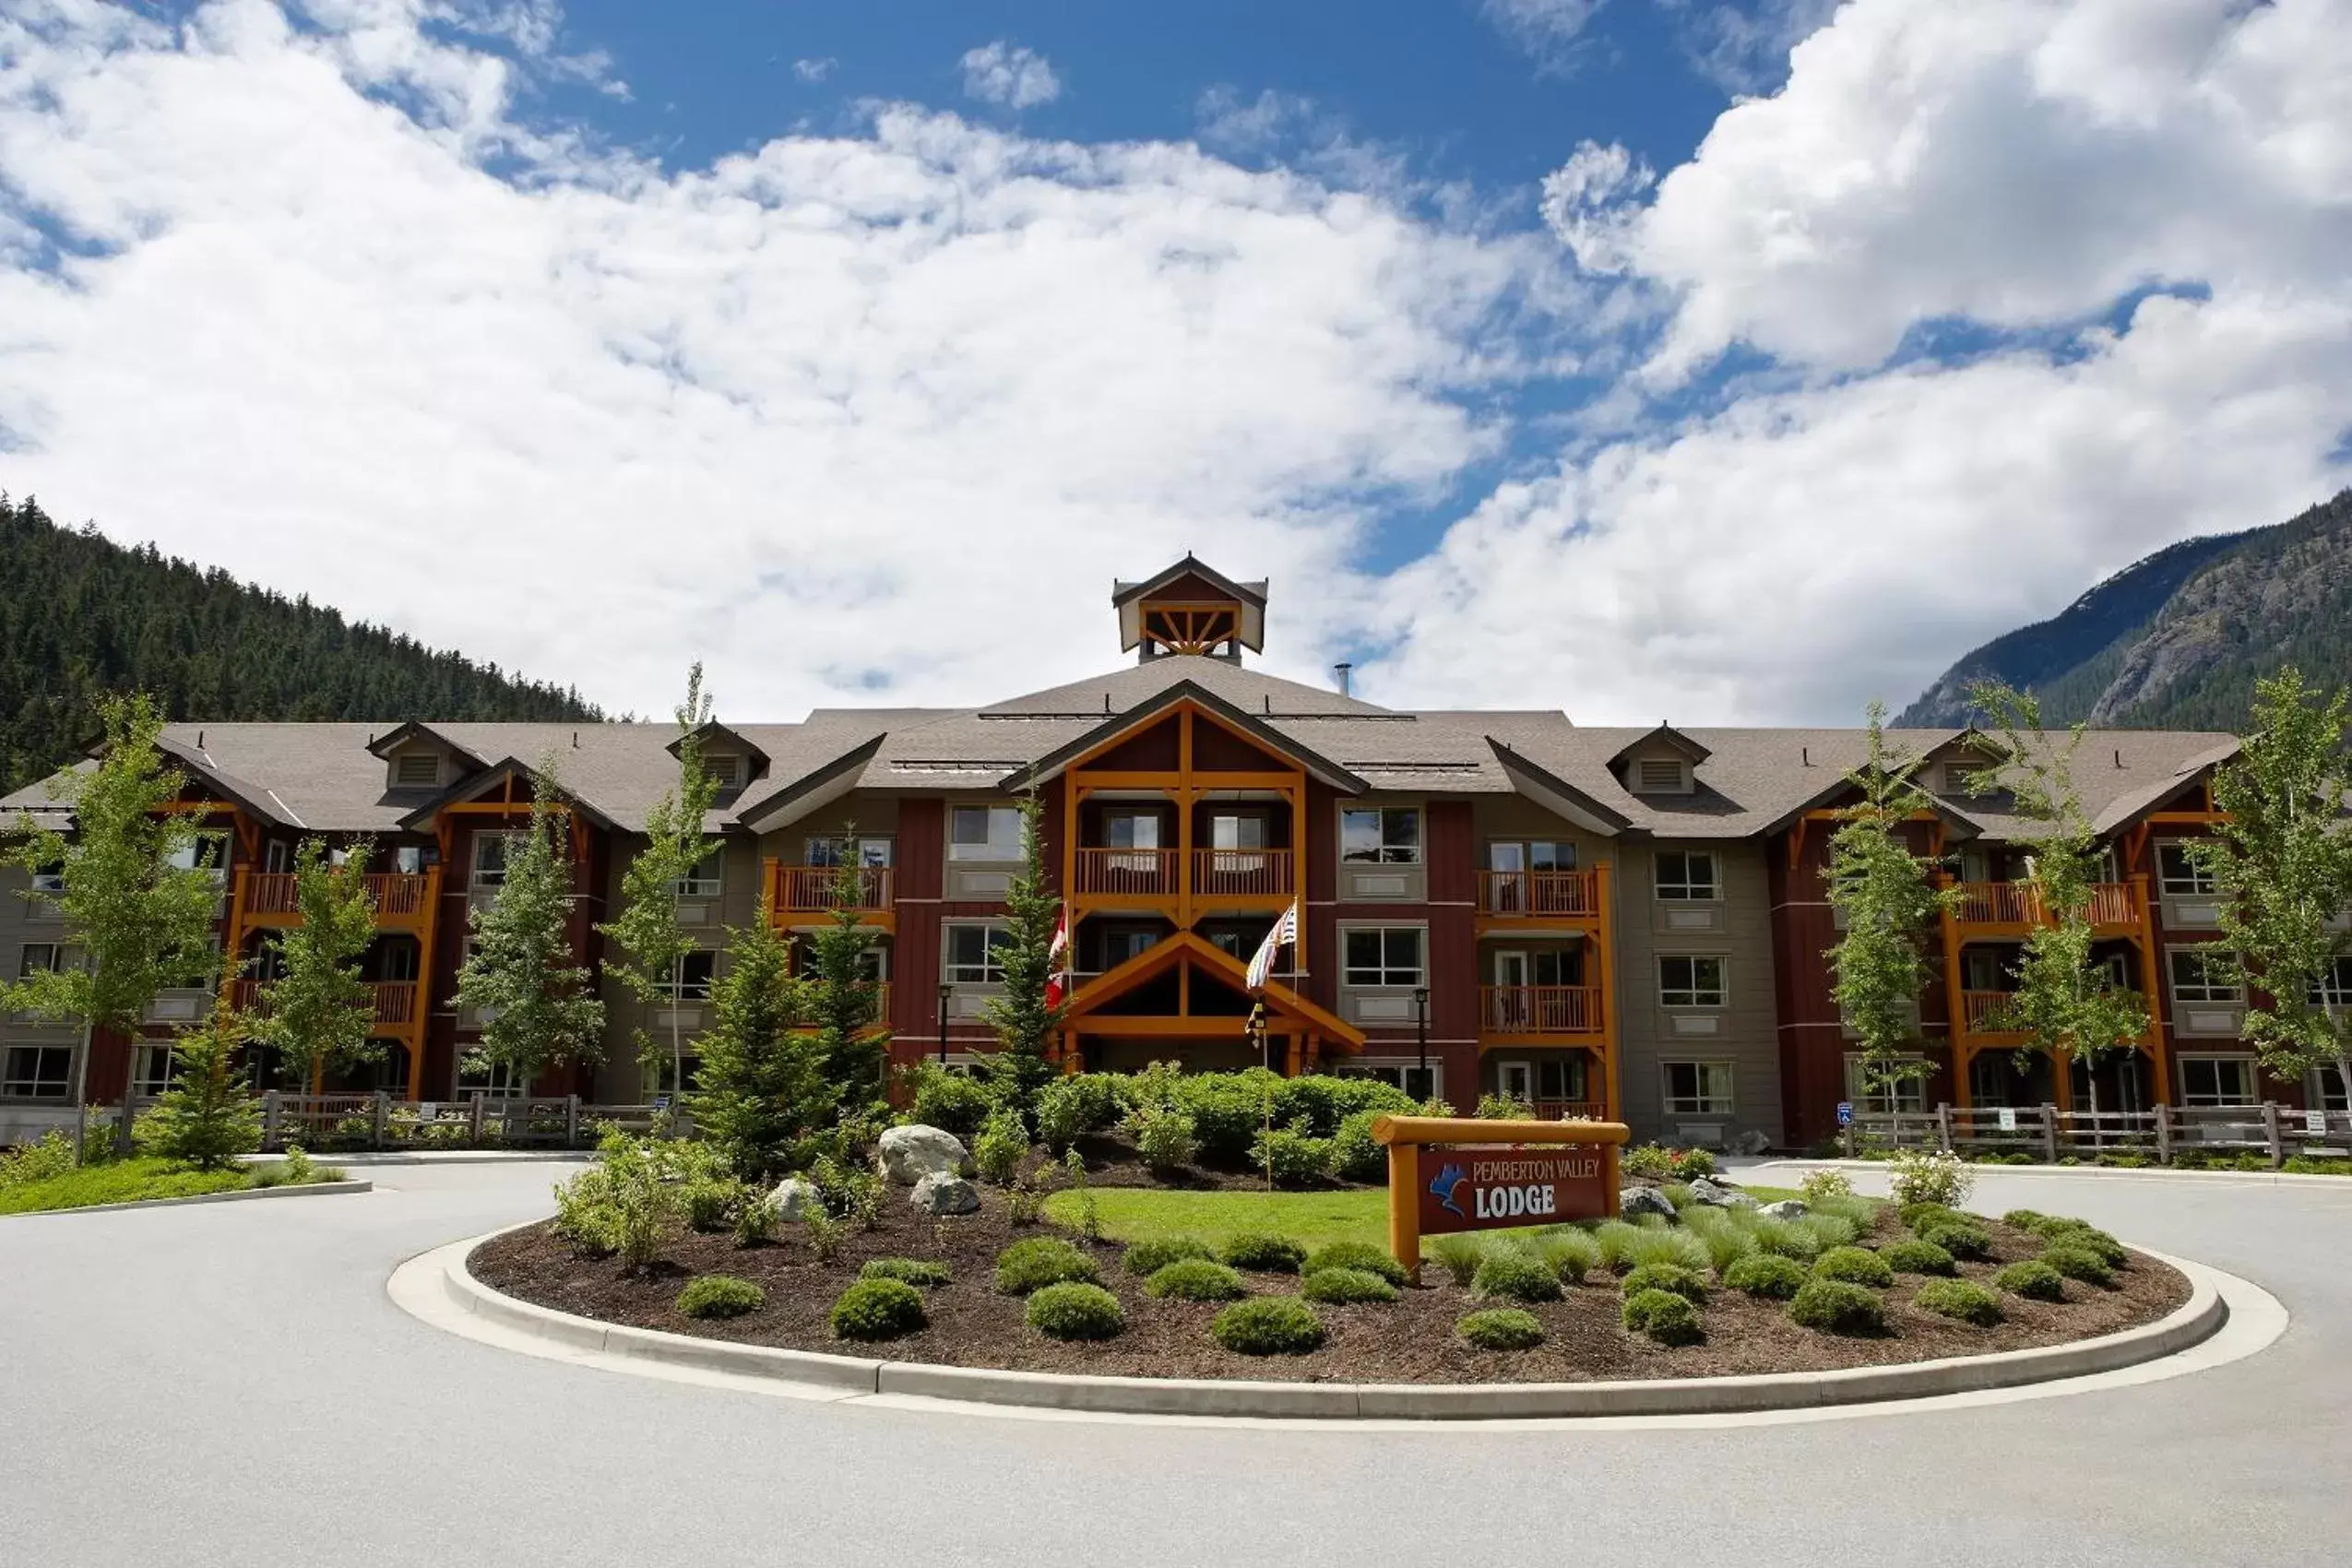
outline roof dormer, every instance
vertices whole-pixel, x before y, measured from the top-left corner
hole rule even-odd
[[[385,761],[386,793],[422,797],[445,790],[485,766],[483,760],[422,724],[410,721],[370,742],[368,751]]]
[[[1707,747],[1663,722],[1657,728],[1620,750],[1609,760],[1611,768],[1629,793],[1645,796],[1693,794],[1696,790],[1695,769],[1712,754]]]
[[[1188,553],[1183,560],[1146,580],[1114,583],[1112,603],[1119,615],[1123,649],[1138,650],[1142,662],[1170,654],[1206,655],[1239,662],[1242,649],[1261,652],[1267,582],[1242,583],[1226,577]]]
[[[694,732],[700,748],[700,762],[706,773],[713,779],[722,799],[730,798],[766,772],[770,759],[766,752],[738,731],[714,720],[703,723]],[[664,748],[673,756],[679,755],[683,744],[683,736]]]

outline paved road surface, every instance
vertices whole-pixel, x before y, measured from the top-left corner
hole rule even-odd
[[[616,1375],[500,1351],[429,1328],[388,1302],[384,1279],[398,1259],[543,1209],[556,1165],[377,1170],[368,1196],[0,1220],[0,1563],[35,1565],[375,1564],[953,1564],[956,1567],[1433,1562],[1515,1568],[1586,1562],[1764,1568],[1871,1562],[1983,1565],[2325,1564],[2351,1561],[2352,1190],[1988,1175],[1977,1203],[2081,1214],[2132,1240],[2215,1264],[2268,1287],[2296,1316],[2275,1347],[2236,1364],[2143,1387],[1935,1413],[1715,1430],[1393,1432],[1170,1428],[837,1408]]]

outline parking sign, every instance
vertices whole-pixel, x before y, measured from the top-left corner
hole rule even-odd
[[[1851,1126],[1854,1116],[1854,1105],[1848,1101],[1841,1101],[1835,1106],[1836,1124],[1841,1128]]]

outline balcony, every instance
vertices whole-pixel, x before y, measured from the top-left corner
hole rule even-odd
[[[370,873],[363,877],[374,908],[378,929],[421,931],[425,922],[431,897],[431,877],[422,873]],[[302,923],[297,875],[291,873],[247,873],[244,874],[244,918],[248,925],[280,927]]]
[[[2032,885],[2021,882],[1970,882],[1958,884],[1954,920],[1967,933],[1976,937],[2021,939],[2034,929],[2049,923],[2048,913]],[[2104,935],[2137,934],[2142,928],[2138,890],[2132,883],[2110,882],[2096,884],[2091,888],[2090,915],[2095,930]]]
[[[1605,1105],[1598,1101],[1538,1099],[1532,1105],[1535,1119],[1542,1121],[1610,1121]]]
[[[1962,992],[1960,1035],[1972,1047],[2008,1047],[2023,1044],[2029,1038],[2025,1031],[1999,1029],[1991,1027],[1995,1015],[2014,1000],[2014,992],[1966,990]],[[2139,999],[2145,1009],[2145,994],[2132,989],[2125,993]],[[2135,1043],[2144,1046],[2153,1045],[2154,1036],[2143,1035]]]
[[[1479,871],[1478,912],[1482,921],[1530,926],[1550,921],[1581,927],[1598,926],[1603,916],[1604,899],[1599,872],[1562,870],[1507,871]]]
[[[1075,894],[1110,897],[1132,897],[1147,899],[1173,899],[1180,892],[1181,851],[1172,849],[1087,848],[1075,850]]]
[[[409,1035],[418,1019],[419,983],[414,980],[366,981],[373,997],[373,1016],[370,1035],[400,1038]],[[269,982],[253,979],[241,979],[231,982],[231,1004],[240,1011],[266,1016],[269,1010]]]
[[[1205,905],[1232,904],[1245,907],[1289,903],[1296,894],[1296,858],[1290,850],[1279,849],[1197,849],[1193,851],[1192,896],[1195,903]]]
[[[840,905],[836,895],[842,871],[838,867],[788,864],[772,861],[766,862],[767,894],[773,923],[779,926],[805,926],[819,923],[843,907],[859,917],[860,923],[895,930],[895,891],[893,868],[885,866],[859,867],[854,873],[857,885],[854,903]]]
[[[1277,910],[1291,902],[1298,889],[1296,851],[1287,848],[1202,848],[1187,851],[1160,848],[1088,847],[1078,848],[1074,854],[1073,892],[1081,902],[1099,908],[1147,909],[1165,912],[1181,921],[1191,912],[1215,909]]]
[[[1481,987],[1481,1039],[1488,1042],[1502,1040],[1569,1043],[1597,1042],[1604,1038],[1603,990],[1597,986]]]

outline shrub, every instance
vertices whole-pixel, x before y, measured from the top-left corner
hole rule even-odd
[[[982,1180],[998,1186],[1009,1185],[1030,1146],[1026,1128],[1018,1112],[1008,1108],[999,1108],[984,1123],[971,1145],[974,1162]]]
[[[1845,1216],[1823,1213],[1811,1213],[1787,1222],[1796,1229],[1809,1233],[1823,1251],[1853,1244],[1860,1231],[1859,1227]]]
[[[1650,1144],[1624,1150],[1621,1161],[1621,1175],[1653,1181],[1665,1181],[1673,1174],[1672,1152],[1659,1145]]]
[[[2065,1299],[2062,1275],[2046,1260],[2026,1260],[2005,1266],[1994,1277],[1994,1284],[2001,1289],[2027,1299],[2049,1301],[2061,1301]]]
[[[1593,1235],[1580,1229],[1569,1227],[1539,1235],[1533,1244],[1538,1254],[1563,1283],[1579,1283],[1600,1265],[1600,1250]]]
[[[1149,1239],[1129,1245],[1123,1257],[1123,1265],[1130,1274],[1147,1277],[1177,1262],[1214,1259],[1214,1251],[1205,1242],[1190,1235]]]
[[[1932,1242],[1917,1240],[1909,1240],[1890,1244],[1878,1254],[1891,1269],[1897,1273],[1930,1276],[1953,1276],[1956,1271],[1954,1259],[1947,1250]]]
[[[1881,1289],[1893,1285],[1894,1272],[1887,1261],[1873,1253],[1859,1247],[1842,1246],[1824,1252],[1812,1266],[1812,1276],[1818,1279],[1835,1280]]]
[[[1277,1234],[1262,1232],[1241,1232],[1229,1238],[1219,1251],[1220,1260],[1236,1268],[1256,1272],[1293,1274],[1300,1272],[1306,1256],[1306,1248],[1294,1241]]]
[[[860,1270],[860,1278],[884,1278],[894,1279],[918,1288],[943,1286],[951,1282],[952,1271],[946,1263],[936,1260],[897,1257],[871,1259]]]
[[[699,1233],[713,1233],[731,1229],[737,1213],[749,1193],[742,1182],[730,1179],[699,1179],[688,1181],[683,1189],[689,1228]]]
[[[1277,1127],[1263,1131],[1251,1146],[1250,1158],[1253,1169],[1268,1170],[1275,1186],[1281,1188],[1305,1188],[1327,1182],[1335,1167],[1336,1150],[1331,1139],[1314,1137],[1290,1128]]]
[[[1073,1075],[1055,1081],[1064,1087],[1061,1092],[1074,1103],[1081,1129],[1089,1132],[1100,1132],[1118,1125],[1134,1104],[1135,1080],[1124,1075],[1102,1072]]]
[[[1558,1276],[1533,1253],[1519,1247],[1497,1247],[1487,1253],[1472,1277],[1471,1291],[1481,1299],[1503,1299],[1526,1302],[1557,1301],[1563,1295]]]
[[[1956,1279],[1933,1279],[1922,1287],[1914,1298],[1915,1304],[1924,1310],[1987,1328],[1998,1324],[2004,1316],[1997,1293],[1978,1283]]]
[[[679,1292],[674,1304],[679,1313],[697,1319],[720,1319],[736,1317],[757,1310],[765,1304],[765,1292],[757,1283],[728,1275],[713,1274],[695,1277]]]
[[[0,1151],[0,1190],[66,1175],[77,1168],[73,1139],[61,1130],[53,1130],[34,1144]]]
[[[1527,1349],[1542,1343],[1546,1336],[1540,1323],[1531,1314],[1519,1309],[1486,1309],[1467,1313],[1456,1322],[1455,1332],[1464,1342],[1477,1348],[1500,1351]]]
[[[2043,1252],[2039,1259],[2065,1277],[2101,1287],[2113,1285],[2115,1270],[2098,1253],[2087,1248],[2076,1246],[2066,1241],[2051,1242]]]
[[[837,1255],[844,1241],[845,1229],[843,1223],[824,1213],[821,1207],[813,1207],[804,1216],[802,1226],[803,1234],[810,1246],[813,1255],[819,1264],[830,1264]]]
[[[1934,1150],[1913,1149],[1897,1151],[1889,1161],[1891,1192],[1898,1204],[1935,1203],[1956,1208],[1965,1202],[1973,1191],[1975,1174],[1968,1165],[1954,1155]]]
[[[1367,1125],[1372,1116],[1381,1113],[1411,1114],[1418,1109],[1410,1097],[1394,1086],[1369,1079],[1348,1079],[1316,1073],[1280,1080],[1273,1091],[1273,1117],[1277,1123],[1295,1126],[1315,1137],[1334,1137],[1346,1121],[1361,1117]]]
[[[1979,1261],[1990,1258],[1992,1253],[1992,1239],[1987,1231],[1974,1224],[1945,1224],[1930,1227],[1918,1234],[1918,1240],[1941,1247],[1955,1258]]]
[[[1856,1195],[1851,1181],[1843,1171],[1832,1169],[1823,1169],[1811,1171],[1801,1180],[1800,1190],[1804,1200],[1809,1206],[1826,1198],[1850,1198]]]
[[[1814,1278],[1802,1287],[1789,1303],[1788,1313],[1799,1324],[1820,1331],[1850,1336],[1878,1334],[1885,1329],[1885,1309],[1881,1297],[1862,1286],[1842,1280]]]
[[[1749,1229],[1760,1253],[1789,1259],[1808,1265],[1824,1248],[1811,1230],[1800,1229],[1792,1222],[1770,1218],[1758,1218]]]
[[[1481,1095],[1474,1112],[1476,1119],[1507,1121],[1530,1119],[1534,1113],[1532,1106],[1507,1094],[1497,1092],[1489,1092]]]
[[[732,1226],[734,1241],[739,1248],[757,1245],[774,1241],[780,1222],[780,1207],[771,1194],[747,1191],[736,1210]]]
[[[1628,1300],[1645,1291],[1659,1290],[1681,1296],[1695,1303],[1704,1301],[1709,1293],[1708,1282],[1696,1271],[1668,1264],[1654,1264],[1638,1267],[1627,1275],[1621,1282],[1621,1288]]]
[[[1029,1296],[1024,1315],[1027,1324],[1051,1337],[1064,1340],[1100,1340],[1114,1336],[1123,1329],[1123,1315],[1117,1298],[1099,1285],[1072,1281],[1045,1286]]]
[[[1307,1276],[1331,1269],[1345,1269],[1372,1274],[1393,1286],[1404,1286],[1408,1277],[1408,1270],[1384,1248],[1373,1243],[1353,1241],[1333,1241],[1312,1251],[1303,1261],[1301,1271]]]
[[[1262,1081],[1249,1075],[1200,1075],[1181,1080],[1179,1105],[1192,1116],[1201,1160],[1230,1168],[1246,1163],[1250,1148],[1265,1123],[1265,1085],[1281,1082],[1267,1073]]]
[[[1484,1243],[1476,1235],[1456,1233],[1441,1236],[1431,1242],[1429,1251],[1456,1287],[1467,1287],[1484,1257]]]
[[[1330,1303],[1393,1302],[1400,1298],[1397,1287],[1381,1275],[1355,1268],[1333,1267],[1307,1273],[1300,1293],[1307,1301]]]
[[[1667,1289],[1650,1289],[1629,1294],[1622,1306],[1622,1323],[1627,1331],[1644,1334],[1662,1345],[1693,1344],[1705,1336],[1699,1313],[1689,1298]]]
[[[1806,1266],[1791,1258],[1768,1253],[1759,1253],[1735,1262],[1723,1277],[1725,1285],[1752,1296],[1786,1301],[1795,1296],[1810,1278]]]
[[[1899,1219],[1905,1229],[1916,1233],[1936,1225],[1970,1223],[1968,1217],[1944,1204],[1930,1202],[1906,1204],[1899,1209]]]
[[[1126,1126],[1146,1168],[1162,1176],[1181,1170],[1191,1163],[1198,1151],[1191,1115],[1171,1108],[1139,1107],[1129,1118]]]
[[[2042,1234],[2048,1227],[2065,1223],[2039,1211],[2022,1207],[2009,1210],[2001,1217],[2003,1224],[2037,1234]]]
[[[685,1210],[683,1185],[671,1179],[681,1154],[652,1139],[638,1140],[609,1126],[599,1144],[599,1163],[557,1188],[558,1229],[595,1253],[619,1254],[626,1269],[637,1272],[656,1258],[665,1230]]]
[[[1333,1136],[1335,1173],[1343,1180],[1364,1182],[1384,1181],[1387,1169],[1387,1150],[1372,1138],[1372,1123],[1380,1111],[1365,1111],[1351,1114],[1341,1123]]]
[[[1087,1131],[1087,1102],[1081,1093],[1071,1087],[1072,1079],[1058,1078],[1049,1084],[1038,1094],[1033,1111],[1037,1139],[1057,1157],[1069,1151],[1080,1135]]]
[[[1144,1288],[1148,1297],[1195,1301],[1218,1301],[1238,1300],[1249,1292],[1240,1274],[1229,1266],[1205,1257],[1190,1257],[1170,1262],[1148,1276]]]
[[[849,1285],[837,1300],[828,1318],[835,1337],[872,1342],[890,1339],[921,1330],[928,1324],[921,1291],[902,1281],[889,1278],[862,1278]]]
[[[1233,1303],[1221,1310],[1212,1323],[1211,1336],[1223,1348],[1244,1355],[1305,1354],[1323,1344],[1326,1330],[1309,1303],[1295,1296],[1265,1296]]]
[[[1703,1177],[1714,1177],[1719,1173],[1719,1166],[1713,1154],[1708,1149],[1693,1147],[1689,1149],[1674,1151],[1672,1157],[1672,1175],[1679,1180],[1688,1181]]]
[[[2043,1232],[2048,1244],[2076,1248],[2096,1253],[2111,1268],[2120,1269],[2128,1265],[2130,1255],[2128,1249],[2108,1233],[2081,1222],[2070,1221],[2058,1228]]]
[[[876,1172],[853,1164],[847,1164],[829,1156],[820,1156],[812,1164],[807,1176],[825,1212],[836,1218],[855,1221],[861,1229],[871,1229],[878,1226],[885,1194],[884,1180]]]
[[[1814,1206],[1809,1218],[1841,1219],[1852,1226],[1858,1235],[1866,1235],[1876,1227],[1879,1206],[1871,1200],[1858,1197],[1842,1198],[1826,1198]]]
[[[924,1061],[913,1068],[914,1087],[911,1101],[912,1122],[939,1128],[961,1138],[975,1134],[993,1114],[997,1102],[986,1085],[972,1075],[953,1072],[934,1062]]]
[[[1061,1238],[1039,1236],[1013,1242],[999,1254],[995,1268],[996,1286],[1003,1293],[1025,1296],[1048,1285],[1070,1281],[1093,1283],[1099,1280],[1099,1268],[1093,1256]]]

